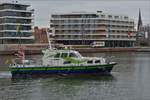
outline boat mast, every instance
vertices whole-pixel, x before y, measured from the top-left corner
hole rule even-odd
[[[50,50],[52,49],[51,41],[50,41],[48,29],[46,29],[46,32],[48,41],[48,45]]]
[[[22,45],[21,36],[22,38],[22,34],[20,30],[21,30],[20,24],[19,23],[16,27],[16,31],[17,35],[19,35],[20,38],[19,39],[18,50],[19,48],[18,53],[19,54],[15,54],[19,57],[20,60],[21,58],[21,63],[24,64],[23,60],[25,60],[24,50],[23,49],[21,43]]]

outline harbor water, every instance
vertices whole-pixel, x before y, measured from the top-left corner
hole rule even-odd
[[[111,57],[112,62],[113,61],[118,62],[118,65],[115,66],[112,71],[111,75],[95,75],[73,76],[51,76],[47,78],[43,78],[17,79],[11,79],[11,75],[6,64],[11,63],[10,59],[14,57],[14,56],[5,55],[5,56],[0,55],[0,100],[150,100],[150,53],[148,52],[125,52],[127,53],[119,52],[111,52],[109,53],[100,53],[82,54],[85,56],[96,56]],[[41,63],[41,59],[42,55],[27,55],[27,58],[34,59],[37,61],[35,62]]]

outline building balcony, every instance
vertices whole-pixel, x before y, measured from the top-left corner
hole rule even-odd
[[[0,30],[0,32],[18,32],[15,30]],[[20,30],[20,32],[27,32],[28,33],[33,31],[31,30]]]
[[[98,40],[105,41],[109,40],[118,41],[136,41],[136,38],[92,38],[94,37],[88,38],[81,38],[83,37],[77,38],[73,38],[69,37],[71,38],[67,38],[61,37],[63,38],[55,38],[55,40]]]
[[[130,26],[134,27],[134,24],[124,23],[115,23],[101,22],[93,22],[87,23],[77,22],[73,23],[67,22],[69,23],[65,22],[66,23],[62,22],[58,23],[52,23],[51,21],[50,25],[59,25],[63,26],[66,25],[70,26],[77,25],[96,25],[94,26],[100,25],[109,26],[107,25],[112,26]]]
[[[30,23],[31,24],[27,23],[18,23],[20,24],[16,23],[0,23],[0,26],[7,25],[12,25],[19,26],[17,25],[26,26],[32,26],[34,24]]]
[[[109,29],[109,30],[114,31],[136,31],[133,29],[129,28],[106,28],[106,31]]]
[[[135,29],[134,28],[130,28],[126,27],[127,28],[113,27],[104,27],[98,26],[100,27],[96,26],[98,27],[87,27],[82,26],[78,27],[55,27],[56,32],[58,29],[59,31],[62,30],[60,31],[66,30],[64,31],[71,30],[71,31],[76,30],[82,31],[89,30],[94,30],[92,31],[96,30],[94,31],[100,30],[109,31],[107,30],[114,31],[126,31],[126,32],[130,31],[135,32]]]
[[[121,41],[136,41],[136,38],[107,38],[103,40],[111,40],[116,41],[114,40]]]
[[[13,2],[8,0],[4,1],[6,0],[3,1],[3,0],[0,2],[0,5],[5,5],[6,4],[13,5],[17,5],[29,7],[31,5],[27,3],[22,3],[24,4],[17,2],[19,1],[13,1]]]
[[[99,17],[95,18],[57,18],[51,17],[51,20],[93,20],[91,19],[99,20],[103,20],[116,21],[135,21],[132,19],[118,19],[106,17],[104,18]]]
[[[82,31],[89,30],[106,30],[106,28],[105,27],[101,27],[100,29],[100,27],[98,28],[94,27],[96,28],[81,28],[83,27],[79,28],[71,28],[67,27],[69,28],[55,28],[55,30],[78,30]]]
[[[1,11],[0,9],[0,13],[8,11],[15,12],[22,12],[27,13],[25,12],[29,13],[33,13],[33,10],[22,10],[18,9],[20,10],[12,9],[2,9]]]
[[[100,24],[105,24],[107,26],[121,26],[128,27],[132,27],[130,26],[134,27],[134,24],[124,23],[102,23]]]
[[[1,17],[0,18],[1,19],[8,18],[21,19],[34,19],[34,17],[24,17],[12,16],[3,16]]]
[[[106,33],[105,36],[107,34],[108,36],[108,34],[112,36],[128,36],[128,33]],[[133,33],[131,36],[135,36],[137,35]]]
[[[28,37],[0,37],[0,39],[17,39],[17,40],[21,39],[30,40],[35,38],[32,36]]]
[[[63,36],[61,35],[65,36],[69,36],[67,35],[74,36],[84,36],[82,35],[89,36],[96,36],[107,35],[103,33],[101,33],[97,34],[99,33],[92,33],[94,34],[89,33],[83,34],[85,33],[81,34],[83,33],[78,34],[72,33],[63,33],[59,34],[55,33],[56,36]]]
[[[101,18],[99,19],[103,20],[116,21],[126,21],[124,22],[129,21],[133,22],[135,20],[131,19],[124,19],[116,18],[118,19],[114,18],[104,17],[106,18]]]
[[[79,33],[75,34],[77,33],[55,33],[55,36],[84,36],[82,35],[87,36],[104,36],[105,34],[105,36],[109,34],[109,35],[114,36],[127,36],[128,38],[128,34],[126,33],[87,33],[83,34],[85,33],[81,34],[83,33],[77,34]],[[135,36],[137,35],[133,33],[131,36]]]

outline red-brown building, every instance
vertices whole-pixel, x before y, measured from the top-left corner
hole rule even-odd
[[[33,34],[35,38],[35,43],[48,43],[47,34],[47,29],[45,28],[41,28],[39,29],[38,27],[34,27],[34,31]]]

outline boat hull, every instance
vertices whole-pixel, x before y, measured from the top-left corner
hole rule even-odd
[[[113,64],[98,65],[82,66],[71,66],[61,67],[63,66],[59,67],[47,67],[49,66],[45,67],[47,66],[40,67],[36,66],[38,67],[14,67],[10,68],[10,70],[12,74],[12,76],[27,75],[44,75],[59,74],[90,74],[103,73],[107,74],[110,73],[116,63],[111,63]]]

